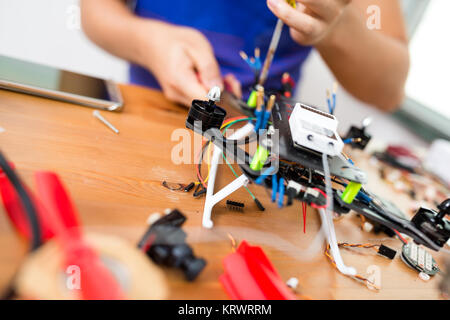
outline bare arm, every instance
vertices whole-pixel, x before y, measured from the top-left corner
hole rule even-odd
[[[141,33],[135,31],[144,27],[145,22],[133,15],[126,6],[124,0],[81,0],[82,20],[82,24],[84,31],[89,38],[108,52],[132,62],[144,65],[146,62],[142,51],[139,39]],[[153,22],[147,22],[146,25],[150,24]]]
[[[298,43],[314,45],[338,80],[348,91],[361,100],[374,105],[385,111],[393,111],[401,102],[404,96],[404,88],[409,68],[409,57],[406,33],[400,6],[397,0],[379,0],[375,2],[368,0],[356,0],[352,2],[348,0],[299,0],[299,8],[295,10],[285,5],[284,1],[279,1],[275,10],[269,1],[269,7],[291,27],[291,34]],[[368,18],[367,9],[373,3],[381,8],[381,30],[369,30],[366,24]]]
[[[356,0],[346,10],[335,29],[327,40],[317,46],[319,52],[336,77],[347,90],[363,101],[374,104],[382,110],[391,111],[400,105],[404,97],[404,87],[409,69],[409,56],[406,32],[403,22],[403,16],[397,0],[379,0],[375,3],[381,8],[381,30],[369,30],[366,25],[367,16],[366,9],[374,2],[370,0]]]

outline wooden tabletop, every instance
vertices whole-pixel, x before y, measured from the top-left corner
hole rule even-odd
[[[32,188],[32,175],[35,170],[50,170],[59,174],[75,202],[86,230],[119,236],[136,244],[146,229],[146,220],[151,213],[163,211],[167,208],[178,208],[189,217],[183,229],[188,233],[188,242],[192,244],[197,255],[205,258],[208,264],[197,280],[191,283],[185,281],[181,273],[175,270],[165,270],[170,284],[170,299],[227,299],[218,279],[223,272],[222,259],[232,251],[228,232],[238,241],[245,240],[263,248],[284,280],[297,276],[300,282],[298,292],[314,299],[439,299],[440,295],[437,289],[439,276],[425,283],[397,257],[392,261],[373,254],[357,254],[343,250],[343,260],[363,274],[377,267],[381,276],[381,288],[379,292],[369,290],[366,286],[338,273],[324,256],[323,250],[311,261],[305,261],[300,251],[307,248],[319,229],[320,220],[316,211],[308,208],[306,235],[303,231],[302,215],[299,203],[292,207],[280,210],[269,201],[266,190],[253,185],[249,187],[266,207],[266,212],[259,212],[245,190],[240,190],[229,198],[246,204],[245,213],[229,212],[222,201],[213,210],[214,230],[201,229],[201,221],[204,198],[196,199],[189,193],[170,191],[161,185],[163,181],[187,184],[195,180],[194,165],[175,165],[171,160],[172,149],[178,142],[170,138],[175,129],[184,128],[187,109],[170,103],[158,92],[132,86],[121,86],[126,106],[122,113],[101,113],[121,131],[116,135],[92,116],[92,109],[6,91],[0,91],[0,127],[4,129],[0,136],[0,149],[16,166],[21,177]],[[26,256],[27,245],[15,233],[2,207],[0,213],[0,291],[5,288]],[[337,237],[342,242],[360,243],[383,237],[361,231],[359,219],[352,213],[336,221]],[[406,202],[401,196],[395,196],[384,186],[365,157],[361,154],[356,163],[368,171],[370,179],[369,188],[404,206]],[[221,166],[217,186],[223,186],[234,178],[227,166]],[[390,239],[384,244],[400,250],[401,242]]]

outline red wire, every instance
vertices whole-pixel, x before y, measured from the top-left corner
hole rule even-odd
[[[303,232],[306,233],[306,211],[307,207],[306,203],[302,202],[303,216]]]
[[[323,209],[327,208],[327,204],[321,206],[315,205],[317,204],[312,203],[311,206],[312,207],[316,209]],[[327,196],[325,192],[318,188],[313,188],[313,190],[315,190],[322,194],[325,198],[327,200]],[[327,201],[325,202],[327,203]]]
[[[230,118],[229,118],[223,121],[223,123],[233,122],[234,121],[244,119],[249,117],[246,116],[236,116],[238,117]]]
[[[315,190],[322,194],[327,200],[327,196],[325,192],[318,188],[313,188],[313,190]]]
[[[408,242],[397,230],[393,229],[394,231],[400,239],[404,244],[407,244]]]

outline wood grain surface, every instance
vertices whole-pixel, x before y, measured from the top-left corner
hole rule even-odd
[[[264,189],[251,185],[251,189],[266,207],[266,212],[259,212],[245,190],[240,190],[229,198],[246,204],[245,213],[229,212],[223,201],[213,210],[214,230],[201,229],[201,221],[204,198],[196,199],[189,193],[168,190],[161,185],[163,181],[187,184],[195,179],[194,164],[175,165],[171,160],[172,149],[178,142],[170,139],[175,129],[184,128],[187,109],[170,103],[158,92],[134,86],[121,86],[126,106],[122,113],[101,113],[121,131],[116,135],[91,115],[93,109],[0,90],[0,126],[5,130],[0,135],[0,148],[10,160],[14,162],[20,175],[29,186],[33,189],[33,172],[37,170],[51,170],[59,174],[75,202],[86,230],[119,236],[136,244],[146,229],[146,219],[151,213],[163,211],[167,208],[178,208],[189,217],[184,228],[196,254],[208,260],[207,267],[195,282],[187,283],[177,270],[164,270],[170,284],[170,299],[227,299],[218,279],[223,271],[221,260],[232,251],[227,232],[238,241],[245,239],[254,245],[261,245],[285,281],[296,276],[300,282],[298,293],[316,299],[439,299],[440,295],[437,289],[439,276],[427,282],[420,280],[417,274],[397,258],[393,261],[371,254],[356,254],[343,249],[343,260],[364,275],[369,266],[376,265],[381,273],[381,288],[379,292],[369,290],[366,286],[338,273],[324,256],[322,249],[313,261],[305,261],[300,250],[306,249],[320,227],[319,215],[309,207],[307,217],[307,231],[304,235],[300,204],[281,210],[271,203]],[[0,214],[0,290],[5,289],[20,264],[26,258],[27,244],[16,235],[2,208]],[[359,243],[384,237],[362,232],[359,219],[352,213],[335,222],[339,241]],[[363,154],[354,153],[355,162],[370,173],[369,189],[389,198],[404,208],[408,205],[404,196],[394,194],[378,177],[375,169],[371,167]],[[218,187],[223,186],[234,177],[228,168],[222,165],[219,171]],[[400,250],[401,242],[392,239],[386,241],[386,245]]]

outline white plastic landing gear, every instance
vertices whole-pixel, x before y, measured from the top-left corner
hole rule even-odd
[[[213,155],[211,161],[211,169],[207,188],[206,199],[204,208],[202,224],[204,228],[213,228],[213,222],[211,218],[213,207],[219,202],[227,197],[240,188],[248,185],[249,179],[243,174],[214,195],[214,188],[218,166],[222,153],[221,148],[214,146]],[[250,122],[243,127],[239,129],[226,140],[240,140],[247,136],[254,131],[254,125]]]

